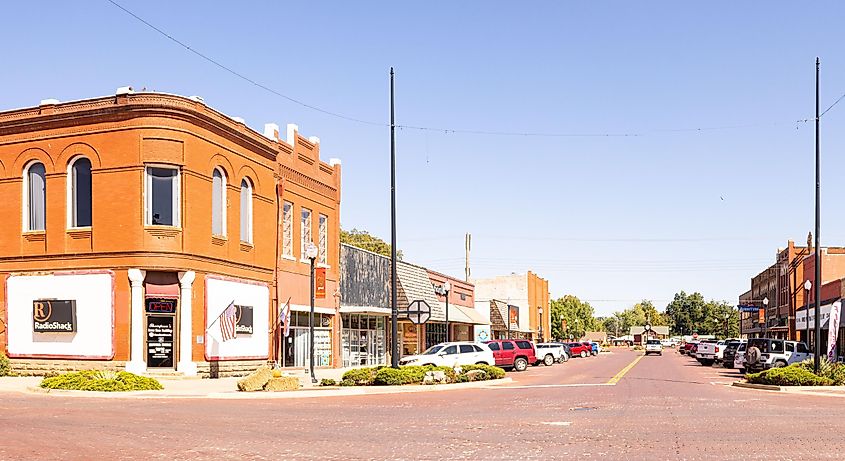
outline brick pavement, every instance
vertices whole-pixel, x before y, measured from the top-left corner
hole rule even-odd
[[[512,385],[447,392],[286,400],[135,400],[71,399],[37,395],[3,394],[0,403],[0,459],[244,459],[483,459],[488,460],[521,459],[741,460],[841,459],[845,440],[836,436],[845,411],[840,399],[740,389],[726,385],[737,372],[702,367],[688,358],[671,353],[643,358],[614,386],[601,385],[636,358],[633,352],[619,352],[604,357],[576,360],[549,368],[537,367],[516,376]]]

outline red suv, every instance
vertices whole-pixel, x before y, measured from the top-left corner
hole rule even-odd
[[[531,364],[537,362],[534,345],[531,341],[525,340],[492,340],[485,343],[492,351],[495,359],[495,365],[504,368],[511,368],[516,371],[523,371]]]
[[[579,356],[583,358],[588,356],[592,354],[592,345],[589,346],[582,343],[574,342],[570,342],[572,343],[567,343],[572,353],[572,357]]]

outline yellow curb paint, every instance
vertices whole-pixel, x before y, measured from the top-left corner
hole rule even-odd
[[[616,385],[624,376],[628,372],[644,357],[644,355],[640,355],[628,365],[619,372],[605,384],[612,385]]]

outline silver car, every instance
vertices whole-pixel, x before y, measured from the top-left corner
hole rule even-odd
[[[654,339],[650,339],[646,341],[645,351],[645,355],[648,355],[654,353],[659,355],[663,355],[662,354],[663,347],[660,340]]]

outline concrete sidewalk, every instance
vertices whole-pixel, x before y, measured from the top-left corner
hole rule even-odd
[[[238,392],[236,385],[239,378],[199,379],[159,379],[164,388],[162,391],[102,392],[53,390],[39,388],[42,377],[1,377],[0,382],[0,393],[26,393],[43,394],[51,396],[109,398],[146,398],[150,399],[171,398],[251,399],[275,399],[329,397],[446,391],[451,390],[488,387],[512,383],[511,378],[488,381],[434,385],[378,386],[332,387],[318,387],[304,388],[294,391],[268,392]]]

